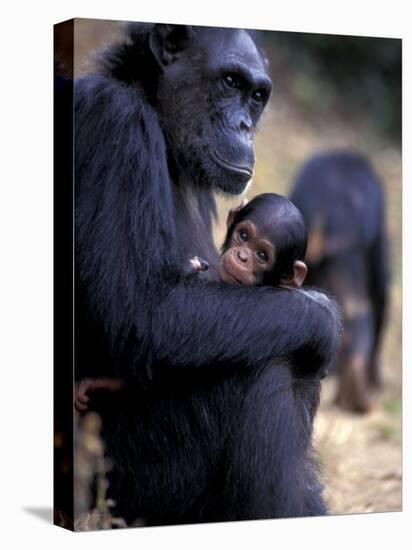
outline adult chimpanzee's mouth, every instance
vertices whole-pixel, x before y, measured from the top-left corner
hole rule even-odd
[[[213,159],[217,164],[223,168],[247,177],[249,180],[253,174],[253,169],[246,165],[242,166],[236,165],[229,162],[220,157],[217,153],[212,151],[211,155]]]

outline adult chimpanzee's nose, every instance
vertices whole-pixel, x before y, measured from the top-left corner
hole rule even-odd
[[[246,263],[248,258],[248,255],[245,250],[241,249],[240,248],[237,252],[237,256],[240,261],[244,263]]]
[[[240,120],[240,129],[242,133],[244,133],[250,140],[251,134],[252,136],[253,125],[252,121],[249,116],[242,116]]]
[[[252,132],[251,131],[253,127],[252,121],[250,119],[242,118],[240,125],[241,130],[248,132]]]

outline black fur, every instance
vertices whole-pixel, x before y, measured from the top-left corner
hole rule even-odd
[[[127,390],[120,396],[110,396],[95,404],[103,418],[105,445],[114,465],[109,492],[117,504],[117,512],[129,522],[141,517],[149,525],[324,514],[325,507],[311,454],[312,419],[318,403],[321,372],[314,366],[330,362],[336,350],[339,324],[332,304],[307,293],[268,288],[239,288],[181,278],[182,267],[196,254],[207,260],[213,270],[217,257],[210,230],[215,209],[213,194],[217,179],[204,168],[194,180],[190,156],[183,162],[174,157],[170,131],[173,120],[167,121],[167,132],[163,129],[167,113],[160,111],[155,94],[160,72],[147,46],[152,26],[132,26],[127,46],[118,46],[103,56],[104,66],[100,75],[84,77],[75,83],[76,180],[76,377],[114,375],[124,378]],[[306,375],[294,376],[287,359],[295,354],[306,359]],[[193,130],[193,108],[202,109],[192,96],[184,129]],[[196,46],[199,31],[214,36],[217,30],[204,28],[189,34]],[[219,30],[226,39],[241,31]],[[229,131],[227,151],[235,138]],[[189,64],[185,69],[190,82],[192,68]],[[204,62],[199,48],[198,68]]]

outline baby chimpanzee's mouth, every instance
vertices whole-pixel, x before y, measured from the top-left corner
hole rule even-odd
[[[239,284],[240,285],[245,284],[245,283],[237,278],[229,272],[227,271],[225,271],[227,277],[232,280],[235,284]]]
[[[219,275],[222,281],[225,282],[232,284],[241,285],[246,285],[251,284],[251,283],[236,276],[224,266],[221,266],[219,270]]]

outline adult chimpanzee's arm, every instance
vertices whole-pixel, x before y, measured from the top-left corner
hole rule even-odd
[[[336,312],[329,302],[303,292],[266,288],[237,288],[222,284],[201,284],[195,280],[183,281],[175,276],[178,260],[174,220],[174,212],[164,139],[156,115],[133,88],[124,86],[102,77],[89,77],[76,82],[76,237],[77,291],[82,297],[81,307],[85,307],[91,323],[99,323],[118,354],[124,345],[131,367],[149,353],[157,360],[181,366],[201,366],[224,362],[253,365],[280,355],[306,351],[316,355],[316,364],[327,362],[336,349],[338,326]]]
[[[322,294],[312,291],[291,291],[266,287],[236,287],[219,283],[199,284],[195,281],[177,285],[167,294],[153,312],[153,341],[156,357],[180,365],[201,365],[209,363],[220,363],[259,364],[280,355],[307,354],[307,361],[323,368],[333,359],[339,343],[340,329],[340,317],[338,307]]]

